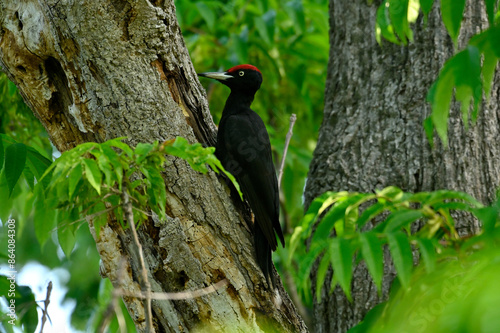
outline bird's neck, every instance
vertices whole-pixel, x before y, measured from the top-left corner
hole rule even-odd
[[[231,92],[226,102],[223,113],[228,114],[232,114],[241,112],[244,110],[249,110],[250,106],[254,99],[255,93],[249,93],[247,92],[243,93],[236,91],[231,91]]]

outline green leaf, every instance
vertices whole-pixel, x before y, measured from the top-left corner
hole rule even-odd
[[[5,151],[5,175],[7,183],[9,190],[9,198],[25,166],[26,162],[26,146],[21,143],[16,143],[8,146]]]
[[[133,155],[133,151],[128,144],[127,144],[121,141],[125,139],[124,137],[119,137],[121,138],[117,138],[109,140],[102,144],[100,145],[103,147],[115,147],[120,149],[131,159]]]
[[[218,174],[219,170],[225,175],[227,176],[237,191],[239,195],[241,200],[243,201],[243,194],[239,185],[234,176],[224,169],[224,168],[219,160],[213,155],[211,160],[209,164]]]
[[[296,227],[295,228],[290,239],[289,245],[288,247],[289,251],[289,255],[287,259],[287,265],[291,265],[292,260],[296,251],[298,247],[302,243],[303,239],[304,230],[301,225],[300,226]]]
[[[115,180],[117,180],[112,176],[114,175],[112,166],[109,159],[105,154],[102,154],[97,157],[97,162],[100,169],[105,176],[105,181],[104,181],[107,186],[112,187]]]
[[[213,9],[208,6],[205,2],[200,1],[196,3],[196,6],[200,14],[203,18],[207,24],[209,31],[214,31],[216,18],[216,15]]]
[[[500,39],[500,24],[499,26],[498,24],[493,27],[487,30],[488,45],[494,53],[497,58],[500,58],[500,46],[498,42]]]
[[[378,202],[365,209],[357,221],[358,228],[362,228],[365,224],[387,209],[386,205],[383,203]]]
[[[400,231],[395,231],[397,232],[387,234],[389,248],[396,270],[398,274],[398,278],[404,288],[408,288],[410,280],[413,267],[413,257],[409,241],[407,235]]]
[[[297,33],[297,34],[301,34],[305,32],[307,27],[306,26],[306,21],[305,17],[304,8],[302,1],[298,0],[287,1],[284,8],[288,15],[293,21],[293,27]]]
[[[426,17],[427,17],[430,12],[431,11],[434,0],[420,0],[420,6],[422,10],[422,11]]]
[[[37,180],[37,181],[41,181],[43,175],[52,163],[52,161],[44,156],[34,149],[28,146],[27,153],[27,158],[26,163]],[[45,188],[48,184],[49,179],[48,178],[43,181]]]
[[[166,192],[164,181],[160,173],[156,168],[152,167],[147,167],[142,171],[147,171],[144,173],[147,178],[149,182],[148,189],[149,200],[152,205],[152,209],[159,215],[161,219],[165,219]]]
[[[499,217],[499,212],[497,204],[492,206],[486,207],[473,210],[474,215],[482,222],[484,231],[482,231],[486,234],[492,234],[494,231],[495,226]]]
[[[406,45],[408,39],[412,41],[412,36],[411,31],[409,27],[408,20],[408,0],[388,0],[389,6],[389,14],[390,20],[393,26],[396,33],[401,41]]]
[[[114,169],[117,177],[117,181],[119,185],[120,186],[121,186],[123,177],[123,167],[120,159],[121,157],[109,146],[105,143],[101,145],[101,147],[103,154],[107,159]],[[107,173],[105,177],[108,177]],[[111,175],[108,176],[111,177]]]
[[[433,205],[432,208],[435,212],[441,209],[450,210],[454,210],[471,211],[471,207],[469,204],[461,202],[441,202]]]
[[[266,23],[262,17],[258,16],[254,18],[254,23],[260,36],[267,46],[271,46],[271,38],[267,29]]]
[[[460,102],[462,107],[462,113],[464,120],[464,124],[466,124],[471,99],[475,100],[474,101],[472,113],[472,117],[473,124],[476,120],[479,106],[482,99],[481,59],[481,56],[477,47],[469,45],[467,48],[456,55],[453,60],[454,64],[454,71],[456,90],[456,100]]]
[[[491,95],[491,88],[494,76],[495,71],[498,63],[498,59],[493,52],[489,49],[483,53],[483,64],[482,69],[483,85],[487,101],[489,100]]]
[[[26,181],[31,190],[35,189],[34,188],[35,182],[35,177],[32,172],[30,168],[26,162],[25,168],[23,170],[23,174]],[[26,161],[28,162],[28,160]]]
[[[135,149],[136,161],[139,164],[143,161],[154,148],[155,146],[152,144],[140,143],[138,143]]]
[[[101,188],[102,174],[95,160],[87,158],[83,160],[85,169],[85,176],[91,185],[95,188],[99,195],[101,194]]]
[[[298,258],[299,268],[297,272],[297,281],[303,281],[308,280],[312,266],[316,260],[321,254],[328,246],[328,242],[324,241],[312,244],[311,243],[311,247],[307,253],[303,257]]]
[[[485,1],[486,11],[490,25],[491,27],[494,23],[495,13],[495,4],[499,1],[497,0],[483,0]]]
[[[346,213],[349,206],[359,201],[364,195],[357,194],[350,197],[344,198],[335,204],[325,215],[322,220],[318,224],[312,239],[312,242],[314,242],[327,239],[331,234],[336,222],[339,221],[343,225],[346,217]]]
[[[380,294],[381,291],[381,286],[383,275],[383,260],[382,243],[375,234],[374,232],[360,233],[361,253],[376,286]]]
[[[465,0],[441,0],[441,10],[443,22],[450,36],[456,45],[465,6]]]
[[[69,258],[74,247],[76,242],[75,231],[75,227],[70,223],[74,222],[69,219],[63,219],[58,223],[57,230],[58,240],[61,247],[66,257]]]
[[[394,186],[389,186],[381,190],[376,190],[377,197],[379,198],[379,201],[385,200],[387,198],[391,200],[391,201],[398,202],[402,200],[404,196],[404,192],[399,188]]]
[[[243,27],[240,34],[231,34],[231,44],[232,46],[231,51],[237,55],[238,62],[243,63],[248,62],[248,47],[249,49],[248,40],[248,27]]]
[[[482,98],[481,59],[477,46],[469,45],[466,49],[458,53],[445,63],[439,75],[438,79],[432,86],[427,95],[427,99],[432,103],[432,109],[431,118],[436,131],[446,147],[448,141],[448,121],[451,98],[453,92],[453,88],[456,87],[456,98],[462,105],[462,115],[466,125],[468,121],[468,116],[470,101],[474,99],[471,119],[475,123]],[[475,39],[476,44],[479,39]]]
[[[5,153],[3,143],[3,139],[0,135],[0,173],[3,169],[4,165],[4,161]]]
[[[81,164],[77,164],[72,170],[69,174],[68,179],[68,191],[70,201],[72,199],[78,184],[82,178],[83,177],[83,173]]]
[[[427,100],[431,102],[432,108],[431,119],[438,135],[441,139],[445,148],[447,145],[447,135],[449,111],[454,85],[454,80],[453,73],[449,65],[447,66],[448,61],[443,67],[437,80],[431,87],[427,96]]]
[[[37,239],[42,248],[46,242],[50,238],[50,234],[56,226],[56,212],[55,207],[48,207],[43,199],[43,194],[38,194],[35,203],[35,211],[33,216],[35,233]]]
[[[403,227],[407,226],[418,219],[423,217],[423,213],[419,210],[407,209],[397,211],[392,214],[380,225],[385,224],[384,232],[389,233],[402,228]]]
[[[434,271],[436,264],[436,251],[432,240],[430,239],[429,239],[420,238],[416,240],[418,244],[420,251],[422,257],[426,268],[427,273],[430,273]]]
[[[341,287],[345,293],[349,301],[352,301],[351,293],[352,267],[353,256],[354,250],[351,246],[350,241],[341,237],[337,237],[332,239],[331,240],[329,250],[331,261],[332,266],[334,270],[334,274],[338,281]]]
[[[434,125],[432,119],[433,118],[429,116],[424,120],[423,125],[425,133],[431,147],[432,149],[434,146],[434,132],[433,134],[434,129]]]
[[[328,269],[330,266],[330,253],[328,250],[323,256],[318,267],[318,269],[316,273],[316,281],[317,279],[316,288],[316,297],[318,302],[322,301],[321,300],[321,292],[323,289],[326,276]]]
[[[400,43],[394,32],[394,28],[390,23],[389,15],[389,11],[387,7],[388,0],[384,0],[377,10],[376,27],[376,38],[377,42],[381,45],[381,37],[382,37],[395,44],[400,44]]]
[[[33,292],[30,287],[24,286],[17,286],[16,288],[19,293],[21,297],[16,299],[16,309],[23,309],[23,311],[19,311],[20,313],[20,321],[23,326],[26,332],[35,332],[36,328],[38,324],[38,319],[37,306]]]
[[[461,200],[469,204],[473,207],[479,208],[483,206],[478,200],[468,194],[464,192],[448,190],[437,190],[439,191],[417,193],[411,196],[408,200],[412,202],[419,202],[424,205],[428,205],[432,206],[438,203],[441,203],[446,200]],[[421,194],[427,194],[425,198],[420,197]]]

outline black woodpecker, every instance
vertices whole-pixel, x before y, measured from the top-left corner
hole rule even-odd
[[[254,228],[254,239],[257,261],[268,283],[271,281],[273,289],[276,285],[275,278],[273,273],[272,252],[276,250],[278,245],[275,232],[284,247],[285,243],[279,220],[279,192],[276,173],[272,158],[269,136],[263,121],[250,107],[255,95],[262,83],[262,73],[253,65],[238,65],[224,72],[209,72],[197,74],[200,76],[215,79],[229,87],[231,92],[226,102],[218,128],[217,141],[215,154],[226,170],[233,174],[239,183],[244,196],[248,202],[254,214],[255,219]]]

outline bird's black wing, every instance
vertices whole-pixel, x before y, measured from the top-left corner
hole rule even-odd
[[[224,128],[218,128],[223,131],[222,144],[225,151],[223,164],[228,166],[229,171],[236,177],[248,202],[255,216],[256,223],[273,251],[276,250],[277,244],[275,233],[276,231],[284,247],[284,239],[279,220],[279,193],[275,168],[273,163],[269,137],[262,119],[251,109],[246,112],[228,116],[223,123]]]

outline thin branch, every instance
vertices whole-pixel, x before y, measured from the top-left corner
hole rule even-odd
[[[122,278],[125,273],[125,263],[126,261],[124,257],[122,257],[119,264],[119,268],[117,274],[116,282],[118,287],[113,290],[111,299],[101,319],[97,328],[97,333],[104,333],[111,320],[113,312],[115,312],[120,329],[120,333],[126,333],[126,329],[123,316],[121,309],[118,304],[118,299],[121,295],[122,291],[121,287],[122,281],[121,283]]]
[[[84,216],[84,217],[77,220],[71,222],[65,223],[52,229],[50,232],[54,232],[58,230],[57,229],[75,224],[88,219],[92,219],[103,214],[108,213],[108,212],[113,210],[118,207],[120,207],[117,205],[112,207],[111,207],[101,211],[88,215]]]
[[[213,293],[225,286],[228,285],[228,280],[224,279],[215,284],[210,286],[192,291],[175,292],[169,293],[155,292],[151,292],[149,295],[151,299],[160,300],[178,300],[189,299],[203,296],[208,294]],[[129,297],[133,297],[141,299],[145,299],[148,295],[144,292],[139,294],[135,293],[122,292],[121,296]]]
[[[292,136],[293,134],[293,129],[296,119],[297,119],[295,114],[290,115],[290,121],[289,130],[286,136],[286,139],[282,158],[278,176],[278,188],[281,188],[281,181],[283,173],[285,163],[285,159],[287,154],[288,147]]]
[[[40,333],[42,333],[48,315],[47,310],[50,303],[50,298],[53,285],[51,280],[49,282],[47,287],[46,298],[44,302],[44,309],[42,309],[43,316],[42,314],[41,324]]]
[[[285,144],[282,158],[278,176],[278,188],[281,189],[281,184],[282,176],[284,171],[285,161],[289,144],[292,136],[293,134],[293,129],[296,119],[297,119],[295,114],[291,114],[290,119],[289,130],[286,136]],[[285,211],[285,233],[291,233],[292,227],[290,221],[287,217]]]
[[[309,318],[308,314],[298,294],[296,285],[290,273],[286,271],[285,276],[286,284],[290,287],[289,292],[291,298],[293,302],[297,307],[299,312],[303,318]],[[278,188],[281,189],[281,182],[284,169],[287,152],[290,141],[293,134],[293,128],[297,118],[295,114],[292,114],[290,117],[289,130],[286,136],[285,144],[282,158],[279,171],[278,178]],[[290,219],[286,215],[287,215],[285,211],[285,233],[291,233],[292,227],[290,223]]]
[[[145,300],[145,309],[146,323],[145,332],[152,332],[152,320],[151,297],[151,286],[147,274],[142,247],[139,241],[134,221],[133,213],[132,209],[133,209],[128,192],[126,191],[126,187],[124,184],[122,194],[122,203],[123,207],[124,215],[130,227],[132,234],[134,242],[138,250],[139,257],[140,269],[142,277],[142,286],[145,291],[146,295]]]

